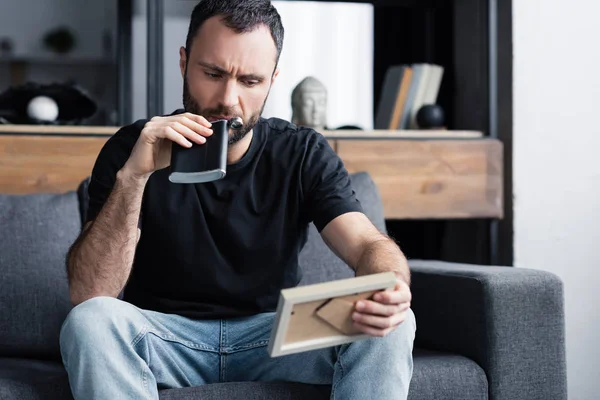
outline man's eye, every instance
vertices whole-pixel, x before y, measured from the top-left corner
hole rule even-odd
[[[248,80],[250,81],[245,81],[246,86],[251,87],[256,85],[259,84],[259,81],[255,80]]]
[[[204,73],[209,77],[213,79],[217,79],[221,77],[221,76],[222,75],[213,73],[207,72]]]

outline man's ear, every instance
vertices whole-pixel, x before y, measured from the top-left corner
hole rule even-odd
[[[185,77],[185,73],[187,61],[186,51],[184,47],[182,46],[179,51],[180,57],[180,65],[181,75],[183,79]]]
[[[271,81],[271,86],[275,81],[276,79],[279,74],[280,70],[279,67],[276,67],[275,72],[274,70],[273,75]]]

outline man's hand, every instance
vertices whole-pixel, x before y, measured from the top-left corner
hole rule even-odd
[[[392,271],[396,274],[397,282],[393,289],[376,293],[372,299],[359,301],[355,304],[355,311],[352,315],[355,325],[361,332],[374,336],[385,336],[406,319],[406,312],[411,305],[410,278],[410,271],[405,257],[395,242],[387,236],[382,234],[362,212],[349,212],[336,217],[322,230],[321,234],[325,242],[335,254],[355,270],[357,276]]]
[[[190,113],[186,113],[164,117],[155,117],[148,121],[142,130],[129,158],[123,169],[135,178],[147,178],[155,171],[170,166],[171,144],[175,142],[184,147],[188,148],[192,146],[192,142],[202,144],[206,142],[206,137],[212,135],[211,123],[203,117]]]
[[[352,315],[355,326],[362,332],[374,336],[384,336],[391,332],[401,323],[405,320],[407,310],[410,306],[412,297],[409,286],[402,280],[398,278],[395,287],[392,289],[376,293],[371,300],[362,300],[357,302],[355,306],[355,311]]]

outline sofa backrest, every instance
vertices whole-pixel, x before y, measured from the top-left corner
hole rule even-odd
[[[66,252],[79,233],[81,228],[78,198],[75,192],[60,194],[0,195],[0,357],[8,357],[12,356],[60,359],[59,344],[58,339],[61,325],[72,306],[69,297],[65,263]]]

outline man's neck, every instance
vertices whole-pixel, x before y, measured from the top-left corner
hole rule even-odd
[[[246,154],[249,148],[252,141],[253,135],[253,130],[249,131],[241,140],[234,144],[228,147],[227,162],[230,165],[236,163],[241,160],[244,155]]]

